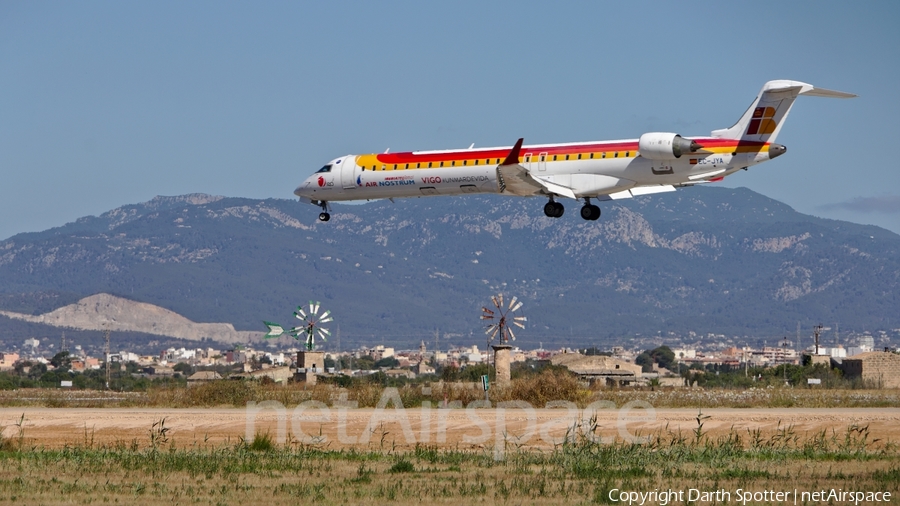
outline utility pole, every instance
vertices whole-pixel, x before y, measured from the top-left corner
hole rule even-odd
[[[106,372],[106,390],[108,391],[110,388],[110,331],[109,327],[105,325],[104,335],[105,335]]]
[[[820,324],[814,327],[815,350],[815,355],[819,355],[819,338],[821,330],[824,328],[823,325]]]
[[[67,351],[65,332],[66,331],[62,331],[61,340],[61,344],[60,351]]]
[[[785,337],[782,343],[783,353],[782,360],[782,364],[784,371],[784,381],[787,385],[787,359],[786,352],[788,347],[790,343],[786,336]]]

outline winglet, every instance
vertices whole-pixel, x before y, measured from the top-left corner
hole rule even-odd
[[[519,138],[515,145],[513,147],[508,155],[501,165],[517,165],[519,162],[519,156],[520,152],[523,142],[523,138]]]

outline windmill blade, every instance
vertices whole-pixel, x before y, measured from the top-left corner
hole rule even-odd
[[[515,296],[514,295],[510,301],[509,306],[510,311],[515,311],[512,309],[515,304],[517,300],[517,297]]]
[[[499,303],[498,308],[502,310],[503,306],[503,296],[502,294],[498,294]]]
[[[482,307],[483,312],[487,314],[493,315],[494,313],[495,312],[491,310],[486,307]]]
[[[489,334],[496,326],[495,324],[489,324],[485,332],[485,334]]]
[[[501,327],[500,326],[496,326],[490,336],[490,339],[493,340],[497,334]]]
[[[294,312],[294,315],[299,319],[305,319],[307,315],[306,314],[303,310],[302,308],[298,307],[298,310]]]
[[[511,339],[512,340],[514,341],[515,340],[515,336],[511,328],[507,327],[506,330],[508,333]]]
[[[512,323],[520,328],[524,329],[525,327],[525,325],[517,321],[515,321]]]
[[[513,306],[511,303],[510,312],[514,312],[518,310],[524,303],[520,301],[520,302],[513,307]]]
[[[331,334],[331,333],[328,329],[324,328],[319,328],[317,329],[321,332],[324,332],[325,334],[330,336]]]
[[[494,318],[494,316],[492,315],[482,315],[481,318],[483,320],[493,320]]]
[[[318,301],[313,305],[312,301],[311,300],[310,313],[315,316],[318,312],[320,307],[320,303]]]
[[[497,296],[492,296],[492,301],[496,308],[501,309],[500,303],[498,301]]]
[[[319,329],[318,332],[319,335],[322,340],[323,341],[327,341],[326,336],[326,334],[322,331],[325,329]]]
[[[322,319],[324,319],[328,317],[331,312],[329,311],[331,310],[325,310],[320,317]],[[319,320],[322,321],[324,320]]]
[[[515,322],[516,321],[523,322],[527,321],[527,317],[525,316],[517,316],[513,318]]]
[[[331,322],[335,319],[328,317],[330,318],[326,318],[319,321],[320,324],[325,323]]]

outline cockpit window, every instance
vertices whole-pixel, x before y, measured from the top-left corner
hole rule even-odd
[[[326,173],[331,171],[333,165],[329,164],[327,165],[326,165],[317,171],[317,173]]]

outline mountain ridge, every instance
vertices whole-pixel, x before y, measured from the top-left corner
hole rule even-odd
[[[8,311],[0,311],[0,315],[32,323],[44,324],[59,328],[67,328],[90,331],[135,332],[195,341],[209,339],[224,343],[237,343],[258,342],[262,340],[263,332],[236,331],[230,323],[196,323],[176,313],[148,303],[134,301],[104,293],[100,293],[80,299],[77,303],[64,306],[40,315],[29,315]]]
[[[198,322],[229,322],[242,330],[260,329],[260,320],[288,321],[295,306],[313,298],[333,310],[348,343],[386,335],[415,344],[435,331],[472,338],[481,334],[476,314],[492,293],[503,291],[524,298],[531,326],[521,339],[606,339],[631,335],[728,333],[739,336],[774,336],[793,331],[798,321],[805,325],[839,321],[844,329],[896,328],[900,289],[900,235],[877,227],[806,216],[777,201],[748,190],[707,187],[603,204],[603,215],[598,222],[583,222],[571,202],[563,219],[543,217],[540,200],[485,196],[377,201],[358,206],[335,205],[330,223],[316,222],[314,207],[287,200],[231,198],[199,194],[155,198],[42,232],[16,235],[0,244],[0,308],[34,314],[101,292],[155,304]]]

